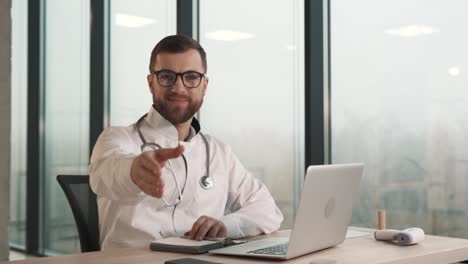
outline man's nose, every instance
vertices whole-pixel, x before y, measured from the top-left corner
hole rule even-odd
[[[187,90],[183,82],[182,77],[181,75],[177,75],[173,87],[175,90],[183,92],[187,92],[185,91]]]

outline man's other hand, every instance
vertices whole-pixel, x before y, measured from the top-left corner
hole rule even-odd
[[[179,157],[184,152],[184,148],[181,144],[175,148],[161,149],[144,152],[135,158],[131,166],[130,176],[132,180],[144,193],[157,198],[162,198],[164,191],[164,182],[161,177],[161,169],[166,165],[167,160]]]
[[[226,237],[227,233],[227,229],[223,222],[214,218],[207,216],[201,216],[193,225],[191,230],[183,234],[191,239],[200,241],[206,237]]]

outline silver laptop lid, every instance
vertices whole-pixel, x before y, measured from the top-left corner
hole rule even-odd
[[[333,246],[343,242],[345,238],[347,229],[350,224],[354,200],[359,187],[364,165],[362,164],[338,164],[336,165],[328,165],[310,166],[308,167],[299,205],[297,209],[294,224],[291,232],[287,256],[288,259]]]

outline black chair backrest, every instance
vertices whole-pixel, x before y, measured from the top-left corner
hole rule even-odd
[[[97,204],[96,194],[91,190],[89,182],[89,175],[58,175],[57,180],[62,188],[70,205],[77,226],[80,242],[82,252],[100,251],[99,232],[99,224]]]

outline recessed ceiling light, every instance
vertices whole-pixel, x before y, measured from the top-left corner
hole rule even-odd
[[[115,21],[116,25],[124,27],[132,28],[141,27],[148,25],[157,23],[157,20],[148,18],[146,17],[136,16],[118,13],[115,17]]]
[[[291,51],[295,51],[296,49],[296,45],[289,44],[291,45],[287,45],[286,48],[287,50]]]
[[[450,67],[448,70],[448,74],[455,77],[456,75],[457,77],[460,73],[460,71],[459,67]]]
[[[385,33],[391,35],[405,37],[413,37],[431,34],[436,33],[438,33],[440,30],[437,28],[425,25],[417,24],[413,24],[415,25],[401,26],[403,27],[393,28],[385,30]]]

